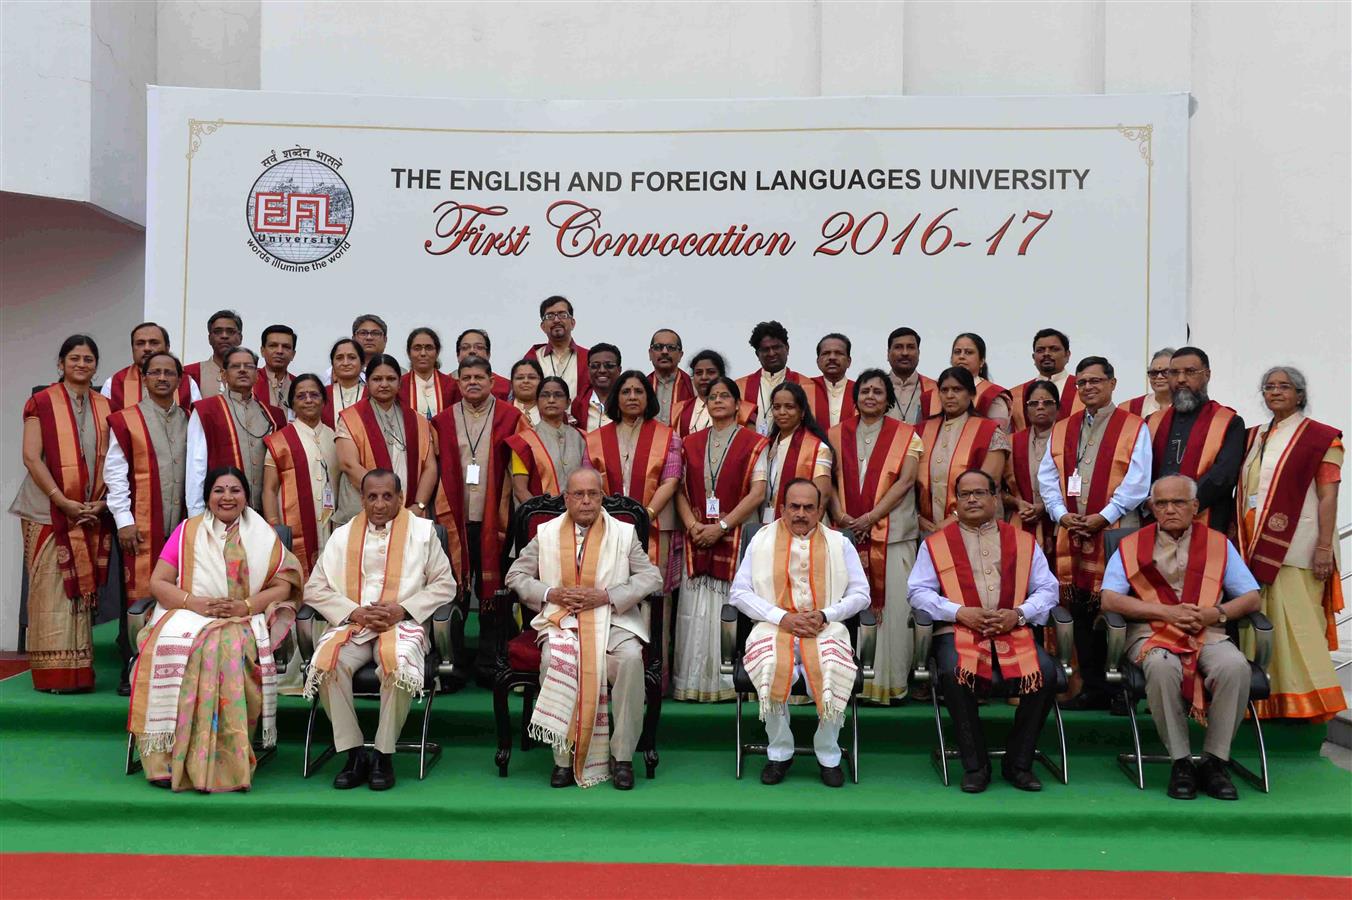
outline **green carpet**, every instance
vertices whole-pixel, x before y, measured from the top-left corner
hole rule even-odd
[[[861,783],[833,791],[820,785],[812,759],[799,757],[785,785],[767,789],[757,781],[762,758],[749,757],[745,777],[733,779],[732,705],[665,704],[659,739],[661,761],[655,781],[640,778],[633,792],[547,788],[551,759],[546,747],[514,752],[511,778],[497,778],[490,694],[478,687],[436,698],[432,728],[446,750],[424,783],[416,780],[416,760],[403,754],[396,761],[400,782],[392,792],[334,791],[329,784],[340,763],[333,760],[308,782],[299,776],[306,705],[298,698],[281,698],[279,752],[258,771],[251,793],[230,795],[172,794],[122,774],[126,701],[113,691],[115,625],[98,627],[100,690],[90,695],[63,697],[35,693],[26,674],[0,682],[0,851],[317,855],[449,859],[1213,871],[1352,876],[1352,776],[1317,755],[1325,728],[1271,724],[1266,728],[1274,791],[1267,796],[1239,780],[1240,802],[1173,801],[1164,796],[1167,766],[1151,766],[1143,793],[1116,767],[1115,754],[1130,742],[1127,720],[1098,713],[1067,715],[1071,783],[1065,787],[1040,770],[1046,789],[1039,795],[1020,794],[997,777],[987,793],[972,797],[942,786],[928,759],[934,736],[929,704],[861,711]],[[994,744],[1006,731],[1013,709],[1002,705],[984,710]],[[1252,730],[1246,725],[1235,742],[1237,758],[1254,760]],[[794,715],[803,742],[813,726],[810,708]],[[754,705],[746,707],[746,728],[759,734]],[[423,709],[415,705],[405,737],[410,737]],[[1144,721],[1150,750],[1158,746],[1151,725]],[[1045,750],[1054,744],[1050,728],[1042,735]]]

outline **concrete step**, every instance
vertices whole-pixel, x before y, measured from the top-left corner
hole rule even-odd
[[[1345,748],[1352,749],[1352,710],[1343,710],[1335,715],[1334,719],[1330,720],[1328,724],[1327,741],[1332,744]]]

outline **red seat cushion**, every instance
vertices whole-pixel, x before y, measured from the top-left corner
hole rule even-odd
[[[507,654],[509,666],[513,671],[532,672],[539,672],[541,660],[541,652],[536,642],[537,638],[537,633],[534,629],[527,627],[523,632],[510,640],[507,645]]]

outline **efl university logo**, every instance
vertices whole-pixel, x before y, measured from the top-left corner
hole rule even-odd
[[[246,216],[251,238],[248,245],[259,258],[277,268],[289,271],[316,271],[337,260],[349,247],[348,239],[353,220],[353,199],[347,184],[338,172],[343,161],[324,152],[298,147],[283,151],[279,162],[276,151],[262,161],[264,170],[253,185],[247,203]]]

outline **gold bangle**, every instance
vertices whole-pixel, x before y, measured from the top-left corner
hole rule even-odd
[[[57,486],[47,493],[47,497],[50,498],[57,494],[61,492],[61,487]]]
[[[191,596],[190,592],[185,590],[181,601],[182,603],[182,608],[187,609],[189,601]]]
[[[254,613],[250,600],[247,596],[244,601],[246,605],[246,609],[251,617]]]

